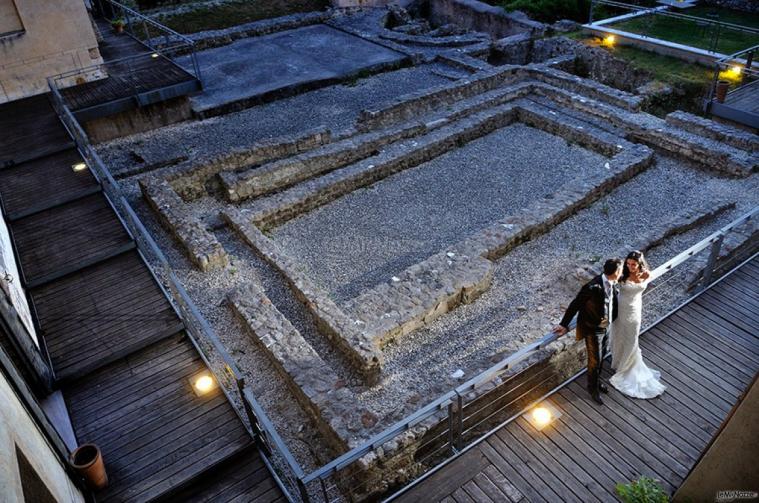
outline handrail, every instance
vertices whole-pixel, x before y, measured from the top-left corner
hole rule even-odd
[[[120,9],[124,12],[130,15],[138,18],[141,22],[145,22],[157,28],[181,39],[188,43],[190,45],[194,45],[194,41],[185,35],[181,34],[166,26],[161,24],[147,16],[129,7],[114,0],[102,0]]]
[[[741,25],[713,19],[695,16],[674,12],[666,9],[666,6],[651,7],[647,7],[610,0],[593,0],[593,4],[598,4],[627,9],[637,12],[650,11],[652,14],[710,24],[735,30],[753,34],[759,34],[759,28]]]
[[[460,385],[444,394],[415,412],[375,435],[365,442],[319,468],[309,473],[302,478],[303,485],[318,479],[325,479],[333,475],[338,471],[356,461],[376,448],[442,410],[456,398],[498,377],[502,373],[556,340],[560,337],[553,332],[549,332],[540,339],[528,345]],[[735,228],[755,218],[759,212],[759,205],[745,214],[721,228],[653,270],[651,274],[651,280],[660,277],[691,258],[701,251],[711,246],[713,251],[709,262],[713,266],[720,249],[719,246],[726,234]],[[705,287],[710,277],[710,270],[703,279],[701,287]],[[570,322],[570,331],[576,327],[576,318]]]

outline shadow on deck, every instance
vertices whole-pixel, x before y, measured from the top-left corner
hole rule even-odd
[[[547,398],[563,415],[540,433],[521,416],[496,430],[460,455],[423,478],[396,497],[393,501],[439,501],[449,503],[520,501],[618,501],[614,491],[616,483],[629,481],[643,475],[659,479],[670,495],[678,488],[759,370],[759,256],[748,262],[641,334],[640,343],[644,358],[651,368],[660,370],[667,389],[663,395],[650,401],[627,398],[612,388],[601,408],[592,402],[581,381],[571,380]]]

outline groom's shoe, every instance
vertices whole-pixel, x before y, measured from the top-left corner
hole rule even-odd
[[[591,394],[593,401],[599,405],[603,405],[604,403],[599,393],[596,391]]]
[[[599,388],[600,392],[604,393],[608,393],[609,391],[608,386],[604,383],[600,382],[599,384]]]

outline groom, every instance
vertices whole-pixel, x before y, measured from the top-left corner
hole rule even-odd
[[[587,388],[595,402],[602,406],[603,402],[599,392],[608,393],[608,386],[600,381],[600,376],[603,366],[603,356],[606,351],[609,337],[608,330],[611,323],[617,316],[617,297],[618,293],[616,284],[622,272],[622,259],[609,259],[604,264],[603,273],[585,284],[575,298],[568,307],[559,325],[554,328],[553,332],[560,336],[567,334],[569,325],[573,317],[578,314],[576,330],[576,340],[584,339],[587,351]]]

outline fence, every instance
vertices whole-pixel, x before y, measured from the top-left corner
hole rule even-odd
[[[605,29],[618,23],[632,22],[627,26],[609,30],[609,32],[623,35],[627,32],[642,36],[653,41],[686,45],[690,45],[714,54],[723,52],[719,50],[731,46],[733,42],[725,40],[728,33],[734,36],[739,33],[754,37],[759,36],[759,29],[719,20],[719,10],[706,15],[709,17],[699,17],[681,13],[651,2],[651,5],[641,5],[609,0],[591,0],[589,20],[588,27]],[[687,38],[680,40],[667,40],[661,32],[674,31],[666,28],[677,28],[675,24],[669,25],[669,20],[676,20],[680,28],[689,27],[686,34],[679,33],[675,36]],[[616,14],[622,12],[625,14],[611,16],[605,19],[593,21],[597,14],[603,10],[607,16],[610,10]],[[659,22],[663,26],[656,26]],[[734,52],[734,49],[726,52]]]
[[[527,360],[557,340],[557,334],[549,333],[435,400],[361,444],[314,471],[306,474],[296,461],[246,384],[240,371],[173,273],[167,260],[120,191],[119,187],[89,143],[84,132],[64,102],[56,85],[49,80],[55,110],[76,142],[80,151],[137,243],[140,251],[158,266],[164,283],[169,285],[170,297],[185,323],[191,339],[206,362],[211,367],[198,341],[208,341],[224,362],[224,382],[238,392],[256,439],[275,464],[292,497],[307,501],[333,502],[348,499],[355,501],[377,496],[374,490],[419,476],[431,467],[455,455],[498,423],[503,424],[503,416],[518,412],[534,403],[536,396],[559,385],[559,378],[545,360],[526,367]],[[704,288],[709,283],[726,236],[744,224],[753,226],[759,211],[758,207],[651,271],[653,281],[704,251],[710,251],[700,278],[699,288]],[[677,277],[672,275],[667,281],[654,284],[647,292],[647,296],[654,295]],[[395,481],[388,479],[388,473],[396,466],[402,469],[404,479]],[[384,456],[382,471],[375,469],[371,457]],[[679,284],[686,285],[693,281],[695,276],[685,276]]]
[[[704,108],[706,112],[710,112],[713,105],[717,103],[729,102],[732,96],[749,88],[753,88],[753,92],[759,94],[759,70],[753,67],[755,54],[759,53],[759,44],[725,57],[721,58],[715,62],[712,84],[709,89]],[[720,86],[724,86],[723,95],[717,96]]]

